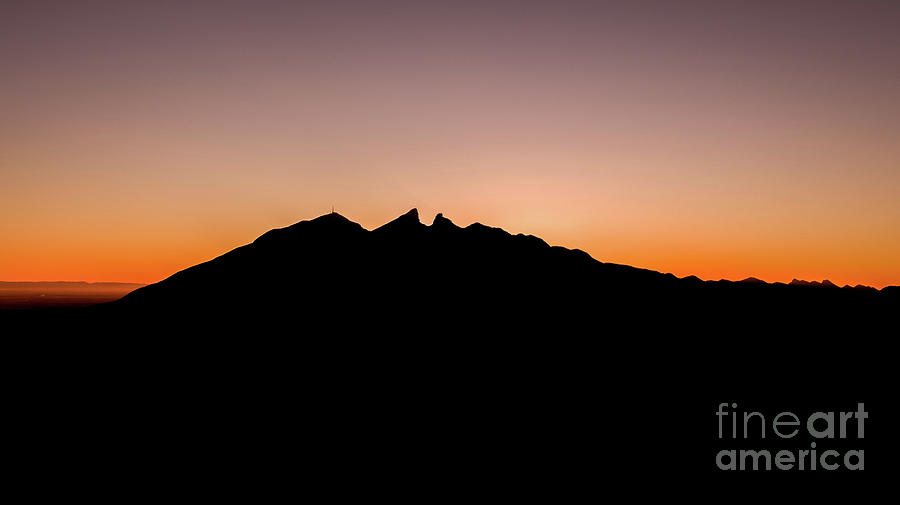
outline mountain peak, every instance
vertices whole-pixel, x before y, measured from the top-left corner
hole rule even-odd
[[[388,223],[374,230],[375,231],[386,231],[408,229],[423,227],[425,226],[420,222],[417,208],[412,208],[412,209]]]
[[[331,213],[324,214],[309,221],[320,222],[352,222],[347,218],[340,214],[332,211]]]
[[[458,229],[459,227],[453,223],[449,218],[444,217],[442,213],[438,213],[435,217],[432,223],[431,227],[438,229]]]
[[[413,208],[410,210],[402,216],[400,217],[403,218],[413,219],[417,222],[420,222],[418,213],[417,208]]]

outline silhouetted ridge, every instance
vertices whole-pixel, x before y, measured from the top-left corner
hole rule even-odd
[[[857,286],[854,286],[846,285],[841,288],[843,289],[859,290],[878,291],[876,288],[870,286],[859,284],[855,285]]]
[[[346,223],[357,224],[337,212],[332,212],[310,220],[311,222],[336,223]]]
[[[423,229],[426,226],[420,222],[418,212],[416,208],[411,209],[411,210],[390,222],[374,230],[376,232],[395,232],[417,230]]]
[[[752,277],[741,282],[703,281],[693,275],[682,279],[650,270],[598,261],[583,251],[549,245],[536,236],[511,233],[476,222],[462,229],[438,213],[429,227],[421,223],[415,208],[370,232],[336,212],[267,232],[250,244],[235,249],[208,262],[185,269],[160,282],[132,292],[113,306],[161,314],[178,312],[184,317],[215,317],[226,312],[229,317],[279,319],[291,314],[314,321],[345,324],[362,320],[386,321],[385,314],[394,314],[392,300],[404,300],[407,317],[387,317],[408,330],[415,320],[419,326],[439,306],[443,315],[454,314],[458,323],[476,314],[498,321],[526,321],[536,318],[549,318],[563,308],[570,322],[596,313],[603,314],[605,324],[644,319],[649,309],[657,322],[699,309],[724,321],[730,317],[804,320],[821,311],[850,313],[849,302],[862,307],[886,299],[880,292],[861,289],[809,289],[836,287],[829,281],[811,283],[794,279],[791,285],[766,283]]]
[[[792,286],[816,287],[833,288],[837,288],[837,286],[829,280],[817,281],[811,281],[799,280],[795,278],[788,284]]]
[[[364,232],[366,230],[362,226],[337,213],[333,212],[307,221],[301,221],[292,225],[282,228],[270,230],[255,240],[252,244],[266,244],[272,241],[284,240],[289,242],[306,234],[314,234],[309,237],[326,232],[342,231],[352,233]]]
[[[462,229],[456,225],[448,218],[444,217],[442,213],[437,213],[431,225],[432,228],[437,229],[450,229],[457,230]]]

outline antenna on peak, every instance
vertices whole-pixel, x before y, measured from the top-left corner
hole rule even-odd
[[[334,214],[335,213],[334,206],[332,203],[331,210],[331,214]]]

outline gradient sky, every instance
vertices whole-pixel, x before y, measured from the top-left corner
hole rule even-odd
[[[370,229],[416,206],[426,222],[439,210],[462,226],[477,221],[539,236],[553,244],[584,249],[598,259],[709,279],[756,277],[775,282],[799,278],[878,286],[900,283],[900,1],[603,2],[255,1],[42,2],[3,1],[0,13],[0,280],[153,281],[250,241],[265,231],[336,210]]]

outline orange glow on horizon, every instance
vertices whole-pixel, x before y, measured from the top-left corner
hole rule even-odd
[[[497,215],[494,220],[478,218],[483,223],[504,228],[511,233],[528,233],[544,238],[549,244],[584,250],[600,261],[623,264],[675,274],[679,277],[695,275],[705,280],[757,278],[770,282],[788,282],[792,279],[817,280],[829,279],[839,285],[863,284],[878,288],[898,284],[900,269],[885,273],[879,269],[856,266],[844,270],[833,267],[836,261],[852,259],[821,255],[806,257],[802,245],[785,243],[776,255],[742,253],[742,248],[751,244],[720,244],[718,248],[700,249],[696,237],[647,236],[611,231],[609,237],[589,236],[576,226],[562,231],[555,229],[552,222],[518,218],[505,220]],[[55,249],[27,251],[28,262],[19,261],[19,271],[4,268],[2,281],[51,281],[124,282],[153,283],[189,266],[209,260],[234,248],[250,242],[269,228],[287,226],[297,220],[285,219],[278,223],[233,230],[234,237],[226,237],[224,233],[200,233],[188,226],[176,240],[166,240],[164,234],[168,229],[158,231],[144,241],[121,244],[108,240],[72,242],[61,261]],[[359,219],[343,214],[371,230],[404,212],[399,210],[391,214],[379,213],[378,217]],[[442,209],[445,215],[462,227],[476,220],[473,213],[460,219]],[[6,250],[0,254],[4,267],[15,265],[16,258]],[[425,210],[420,206],[422,221],[428,224],[438,209]],[[60,244],[50,236],[47,243]],[[889,257],[872,259],[887,261]],[[315,214],[302,217],[312,219]]]

